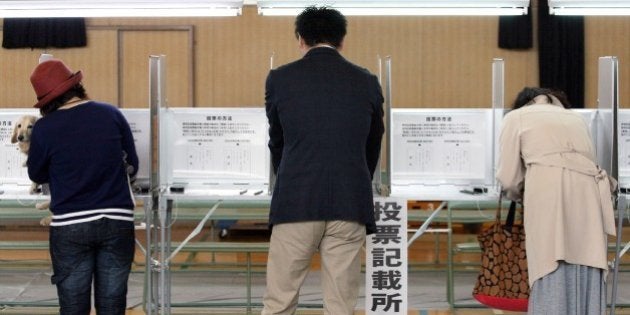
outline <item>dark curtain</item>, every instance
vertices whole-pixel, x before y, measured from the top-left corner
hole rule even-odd
[[[539,71],[540,87],[561,89],[566,93],[573,108],[584,108],[584,18],[580,16],[562,16],[550,15],[547,0],[539,0],[538,19]]]
[[[3,40],[2,47],[7,48],[40,48],[55,47],[59,48],[78,47],[83,47],[87,45],[87,39],[85,22],[85,18],[5,18],[3,21]]]
[[[528,49],[533,47],[532,24],[532,19],[531,10],[529,10],[527,15],[511,16],[499,16],[499,29],[498,44],[500,48],[509,49]]]

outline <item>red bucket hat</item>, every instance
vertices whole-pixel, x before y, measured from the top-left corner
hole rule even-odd
[[[31,75],[30,80],[37,96],[38,102],[32,107],[40,108],[66,92],[82,81],[82,75],[81,71],[74,73],[61,61],[57,59],[51,59],[41,63],[36,67]]]

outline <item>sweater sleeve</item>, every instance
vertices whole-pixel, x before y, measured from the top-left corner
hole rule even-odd
[[[130,127],[127,121],[120,111],[117,111],[120,123],[120,129],[122,137],[122,146],[123,150],[126,154],[126,163],[133,168],[129,174],[130,177],[134,177],[138,172],[139,162],[135,146],[133,135]]]
[[[27,159],[27,169],[30,180],[37,183],[49,183],[49,156],[42,142],[43,136],[40,129],[36,123],[33,128],[31,136],[31,140],[28,158]]]

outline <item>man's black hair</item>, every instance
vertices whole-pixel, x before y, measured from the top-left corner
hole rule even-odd
[[[346,34],[347,21],[345,17],[338,11],[334,9],[326,7],[318,7],[312,6],[307,8],[298,15],[295,22],[295,36],[303,38],[306,44],[311,47],[320,44],[330,44],[336,48],[340,47]]]

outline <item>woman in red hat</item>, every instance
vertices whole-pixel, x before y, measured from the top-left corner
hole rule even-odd
[[[114,106],[105,103],[89,100],[81,83],[82,75],[81,71],[74,73],[61,60],[53,59],[40,63],[35,69],[30,78],[38,100],[34,107],[39,108],[43,117],[34,125],[27,165],[30,179],[38,183],[49,183],[51,198],[50,209],[53,213],[50,231],[50,252],[54,271],[51,281],[57,288],[61,314],[89,314],[91,309],[91,288],[94,284],[95,307],[98,314],[124,314],[126,307],[127,283],[135,250],[134,221],[133,212],[135,205],[129,180],[138,171],[138,160],[130,127],[121,112]]]

